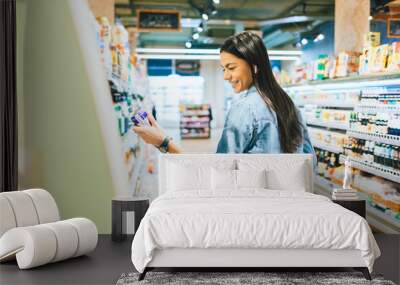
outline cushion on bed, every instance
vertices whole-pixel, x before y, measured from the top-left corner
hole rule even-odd
[[[237,159],[238,170],[258,171],[265,170],[266,174],[267,188],[273,190],[305,191],[309,183],[309,179],[307,175],[308,171],[306,162],[303,160],[296,160],[289,157],[290,156],[284,157],[284,156],[280,159],[269,162],[262,158],[258,158],[251,160]]]
[[[237,189],[236,176],[236,170],[226,169],[220,169],[212,168],[211,174],[212,182],[212,189],[217,191],[220,190],[235,190]]]
[[[181,164],[174,163],[170,163],[168,170],[169,174],[167,178],[167,187],[168,191],[181,191],[197,189],[211,189],[211,167],[203,166],[193,166]]]
[[[223,170],[231,170],[235,169],[235,160],[222,159],[213,161],[212,166],[207,159],[202,159],[200,156],[191,160],[187,160],[171,159],[166,166],[167,171],[166,184],[166,191],[173,191],[208,190],[213,189],[212,180],[212,169]]]
[[[217,191],[233,191],[242,189],[255,188],[267,188],[266,170],[240,170],[218,169],[212,168],[211,172],[212,182],[212,190]]]
[[[266,171],[267,170],[264,169],[260,170],[236,170],[237,180],[237,188],[267,188],[268,184],[267,183],[267,178]]]
[[[266,171],[267,175],[268,187],[266,188],[273,190],[301,191],[305,192],[306,188],[305,187],[307,184],[304,167],[298,167],[290,170],[292,179],[285,179],[285,171],[277,169],[271,169]]]

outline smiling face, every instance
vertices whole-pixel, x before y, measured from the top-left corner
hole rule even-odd
[[[224,51],[220,53],[220,61],[224,74],[224,80],[230,81],[229,82],[236,93],[241,92],[250,88],[253,83],[252,75],[249,64],[245,60],[241,59],[230,53]]]

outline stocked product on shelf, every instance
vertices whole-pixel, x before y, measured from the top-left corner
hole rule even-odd
[[[358,170],[355,173],[353,181],[353,186],[357,188],[360,192],[364,193],[366,197],[369,204],[373,207],[381,211],[391,217],[400,222],[400,199],[399,184],[382,178],[377,176],[372,176],[368,174]]]
[[[130,51],[127,31],[121,23],[110,25],[106,17],[99,17],[96,24],[97,40],[100,50],[101,58],[110,88],[110,92],[118,130],[121,137],[121,151],[127,172],[131,189],[128,190],[134,194],[138,187],[139,175],[144,163],[152,160],[152,155],[148,148],[131,129],[133,125],[132,119],[139,110],[151,110],[152,105],[148,95],[148,82],[142,65],[136,61],[135,57]]]
[[[323,148],[323,149],[338,153],[341,153],[343,150],[343,146],[348,144],[348,138],[346,134],[335,132],[325,130],[316,128],[309,127],[308,130],[312,143],[315,147]]]
[[[399,208],[400,200],[400,82],[400,72],[386,75],[375,75],[367,77],[359,77],[312,82],[306,85],[302,84],[286,86],[285,89],[297,105],[301,105],[301,109],[306,120],[310,136],[318,158],[317,174],[315,180],[317,192],[332,197],[333,189],[341,187],[344,176],[344,165],[342,164],[344,155],[349,157],[353,171],[353,178],[352,187],[358,191],[360,197],[367,200],[367,218],[374,227],[385,232],[400,232]]]
[[[287,90],[287,92],[295,103],[296,105],[300,106],[309,105],[324,106],[339,107],[350,108],[359,102],[360,90],[359,88],[352,88],[354,89],[336,90],[321,90],[317,89],[309,90],[298,90],[294,91],[290,89]]]
[[[326,178],[327,179],[339,184],[341,184],[344,176],[344,166],[340,164],[340,154],[317,148],[315,148],[317,159],[317,174]]]
[[[208,104],[180,104],[179,108],[180,110],[180,130],[181,138],[210,138],[211,130],[210,123],[212,119],[211,106]]]
[[[353,77],[360,75],[383,74],[387,72],[394,73],[400,72],[400,42],[386,43],[380,44],[380,37],[379,33],[367,33],[366,38],[362,53],[354,51],[349,51],[341,52],[335,56],[328,56],[324,54],[318,55],[318,59],[297,66],[290,72],[286,71],[282,76],[283,71],[276,73],[277,80],[282,84],[293,84],[302,83],[308,81],[313,81],[338,78]],[[287,75],[289,73],[289,79]]]
[[[350,111],[345,110],[327,109],[317,107],[313,106],[305,107],[305,112],[306,120],[308,124],[323,126],[334,128],[343,129],[347,129],[348,121],[349,121]]]
[[[388,167],[398,170],[400,169],[400,147],[387,144],[379,143],[362,139],[350,138],[349,144],[344,146],[344,155],[356,158],[365,161],[372,162]]]

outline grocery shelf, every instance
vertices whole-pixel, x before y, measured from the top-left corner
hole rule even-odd
[[[369,173],[374,175],[379,176],[394,182],[399,183],[400,183],[400,171],[377,163],[368,161],[364,161],[360,159],[357,159],[353,157],[349,157],[351,162],[351,166],[358,169]],[[344,161],[347,157],[343,155],[340,156],[340,161]]]
[[[367,200],[366,204],[366,208],[367,220],[370,224],[379,230],[385,233],[400,233],[400,222],[391,216],[377,209],[369,204],[367,197],[367,195],[362,193],[363,192],[358,192],[359,198]],[[340,186],[330,181],[323,177],[315,175],[314,182],[317,187],[314,187],[314,191],[329,198],[331,198],[333,188],[341,187]]]
[[[181,126],[183,125],[179,126],[182,128],[180,129],[202,129],[209,128],[208,124],[207,126]]]
[[[181,113],[181,115],[185,117],[190,116],[209,116],[209,114],[210,114],[208,110],[206,111],[186,111]]]
[[[331,102],[327,101],[325,102],[315,102],[299,103],[295,103],[298,107],[311,106],[323,107],[342,108],[348,108],[346,109],[355,108],[353,107],[357,104],[353,102],[346,103],[345,101],[344,103],[339,101],[333,101]]]
[[[314,178],[314,184],[316,185],[329,195],[329,197],[331,197],[333,188],[338,187],[340,187],[339,186],[330,181],[325,178],[318,175],[315,175]]]
[[[207,134],[203,135],[181,135],[181,138],[198,139],[199,138],[210,138],[210,136],[208,132]]]
[[[378,133],[370,133],[362,132],[354,130],[349,130],[345,133],[350,137],[352,137],[360,139],[372,141],[396,146],[400,146],[400,136],[391,135]]]
[[[359,105],[355,105],[354,110],[355,112],[368,113],[400,113],[400,105],[388,104],[357,104]]]
[[[343,148],[338,147],[333,145],[325,144],[325,143],[313,140],[312,141],[312,145],[317,148],[329,151],[330,152],[336,153],[338,154],[343,153]]]
[[[307,124],[310,125],[312,125],[324,127],[338,129],[343,130],[347,130],[348,128],[348,124],[344,123],[332,122],[328,122],[320,120],[321,121],[313,120],[307,120]]]
[[[386,233],[393,233],[397,234],[400,233],[400,221],[397,220],[393,217],[372,206],[367,202],[366,211],[367,209],[367,219],[371,224],[372,225],[378,229]]]
[[[399,79],[400,77],[400,72],[387,72],[383,73],[380,73],[365,75],[345,77],[333,79],[320,80],[312,81],[308,81],[304,83],[292,84],[282,86],[285,88],[289,88],[305,86],[310,85],[314,86],[317,85],[322,85],[338,83],[353,82],[357,82],[359,83],[364,82],[382,81],[395,79]],[[394,81],[393,80],[393,84],[399,84],[398,82]],[[380,82],[379,83],[379,85],[384,85],[384,83]]]

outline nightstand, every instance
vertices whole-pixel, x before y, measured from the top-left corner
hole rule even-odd
[[[358,199],[360,200],[331,200],[335,203],[338,204],[347,209],[356,213],[360,215],[361,217],[366,218],[366,201],[364,200]]]
[[[131,197],[127,198],[114,198],[112,201],[112,241],[122,241],[126,239],[127,235],[123,231],[123,218],[124,212],[128,212],[133,211],[134,213],[134,222],[135,232],[136,232],[142,219],[144,216],[149,206],[149,198],[145,197]]]

